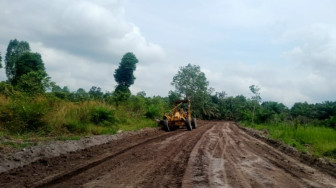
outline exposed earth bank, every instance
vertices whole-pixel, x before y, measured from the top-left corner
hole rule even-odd
[[[0,174],[0,187],[7,187],[94,187],[336,187],[335,169],[331,167],[319,168],[309,165],[310,161],[302,161],[299,155],[288,155],[276,148],[271,146],[265,141],[247,133],[232,122],[218,121],[201,121],[197,129],[190,131],[182,129],[171,132],[158,131],[157,129],[146,129],[139,133],[126,135],[119,138],[111,139],[107,143],[90,147],[82,150],[65,153],[55,157],[41,158],[29,165],[9,170]]]

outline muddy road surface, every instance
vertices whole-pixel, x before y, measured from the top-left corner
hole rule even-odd
[[[156,131],[134,135],[79,151],[61,155],[57,157],[40,160],[26,166],[10,170],[0,174],[0,187],[268,187],[336,187],[336,178],[320,169],[313,168],[309,165],[300,162],[300,160],[289,156],[261,141],[247,134],[232,122],[209,122],[201,121],[197,129],[190,131],[180,129],[172,132]]]

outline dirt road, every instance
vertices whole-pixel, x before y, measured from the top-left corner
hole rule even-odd
[[[245,133],[233,123],[223,122],[200,122],[198,128],[192,131],[182,129],[172,132],[150,132],[131,136],[110,142],[106,144],[52,158],[39,160],[30,165],[8,171],[0,174],[0,187],[126,187],[336,187],[336,178],[320,170],[315,169],[277,150],[263,142]]]

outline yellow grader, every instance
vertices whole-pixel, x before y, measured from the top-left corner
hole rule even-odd
[[[183,127],[185,126],[190,132],[192,129],[196,129],[197,125],[196,122],[196,118],[191,119],[190,100],[188,99],[184,99],[186,100],[179,100],[174,102],[174,108],[168,113],[167,113],[163,116],[163,120],[160,124],[162,125],[164,130],[168,131],[173,130],[177,128]]]

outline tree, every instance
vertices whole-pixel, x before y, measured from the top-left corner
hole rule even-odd
[[[136,96],[140,96],[144,98],[146,97],[146,92],[145,91],[141,91],[137,93]]]
[[[211,95],[211,99],[213,103],[218,104],[225,99],[226,95],[227,95],[225,91],[221,91],[223,92],[216,92],[215,95]]]
[[[118,84],[114,92],[114,99],[116,103],[117,107],[118,106],[120,101],[124,101],[128,99],[131,94],[129,88],[133,83],[134,85],[134,80],[136,79],[133,73],[136,69],[136,63],[138,63],[138,60],[134,54],[130,52],[128,52],[123,56],[118,68],[115,71],[115,75],[114,73],[115,80]]]
[[[17,61],[22,54],[26,52],[30,52],[30,47],[28,42],[24,41],[19,41],[16,39],[12,40],[11,39],[8,45],[6,54],[5,59],[5,64],[6,74],[9,82],[11,83],[16,74],[16,72],[17,64],[16,66]]]
[[[169,91],[168,96],[168,101],[170,106],[173,106],[175,101],[178,100],[182,99],[181,98],[181,94],[177,92],[171,91]]]
[[[31,53],[29,43],[25,41],[19,41],[16,39],[10,41],[7,48],[7,52],[5,58],[5,65],[6,73],[8,80],[12,85],[17,87],[19,90],[31,93],[43,93],[50,84],[50,78],[47,74],[40,54],[36,53]]]
[[[316,112],[316,119],[317,117],[320,121],[321,120],[327,119],[333,116],[336,116],[336,102],[328,101],[324,101],[326,102],[320,103],[315,104]]]
[[[40,94],[45,92],[46,88],[50,87],[49,86],[50,81],[50,77],[48,77],[44,71],[38,70],[40,71],[31,71],[26,74],[23,74],[19,79],[17,82],[16,87],[17,88],[21,91],[31,94]]]
[[[14,74],[12,78],[12,84],[15,85],[16,85],[22,76],[31,72],[39,72],[39,75],[43,77],[47,77],[47,72],[46,74],[44,64],[41,58],[41,55],[37,53],[25,52],[17,59],[15,67]]]
[[[127,52],[123,57],[119,65],[118,69],[115,70],[115,75],[114,73],[115,80],[118,84],[120,86],[124,86],[128,88],[129,87],[133,84],[134,84],[134,80],[136,79],[133,74],[133,73],[136,69],[136,63],[138,63],[138,60],[134,54],[130,52]]]
[[[278,123],[288,117],[288,109],[284,104],[272,101],[266,101],[261,104],[261,108],[260,111],[258,115],[258,121],[261,122],[267,122]]]
[[[75,95],[76,93],[76,97],[78,101],[83,101],[88,99],[89,98],[89,94],[84,90],[86,89],[80,88],[76,91]]]
[[[254,119],[256,106],[258,103],[258,106],[261,101],[260,93],[260,89],[259,87],[255,85],[251,85],[250,87],[249,85],[250,90],[253,94],[252,98],[253,104],[252,120],[252,124],[254,123]]]
[[[221,118],[227,120],[233,120],[237,121],[246,120],[248,115],[248,113],[246,113],[247,106],[247,102],[246,98],[242,95],[239,95],[235,97],[230,96],[230,97],[223,98],[223,100],[220,100],[219,106],[219,110],[221,115]]]
[[[184,67],[180,67],[179,71],[178,72],[173,78],[173,80],[171,84],[175,87],[176,92],[180,94],[184,97],[190,99],[192,106],[191,106],[193,111],[195,115],[202,115],[203,111],[205,111],[205,105],[209,100],[208,87],[209,83],[206,78],[204,73],[200,70],[200,66],[199,66],[188,64],[188,65]]]
[[[19,56],[16,60],[14,69],[11,81],[12,84],[22,91],[33,94],[40,93],[44,93],[47,88],[49,87],[50,83],[50,78],[47,74],[45,70],[44,64],[41,58],[41,55],[37,53],[25,52]]]
[[[0,68],[2,68],[2,60],[1,51],[0,54]]]
[[[52,94],[61,99],[68,99],[70,94],[70,92],[67,86],[64,86],[63,89],[54,82],[51,82],[51,90]]]
[[[91,98],[98,100],[102,100],[103,98],[104,93],[102,92],[100,87],[92,86],[90,90],[89,89],[89,94]]]
[[[113,99],[117,107],[119,106],[120,102],[125,101],[131,96],[131,93],[128,87],[124,86],[118,85],[115,90],[113,94]]]

